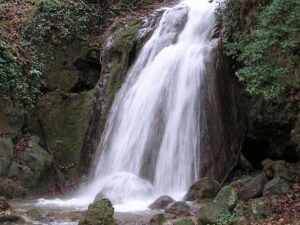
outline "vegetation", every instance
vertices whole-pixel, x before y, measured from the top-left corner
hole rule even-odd
[[[209,225],[230,225],[234,223],[237,219],[235,213],[232,213],[228,212],[226,213],[220,218],[218,220],[216,224],[206,224]]]
[[[236,60],[237,70],[236,74],[242,82],[246,82],[248,93],[261,95],[266,99],[271,99],[282,93],[288,87],[300,85],[299,66],[300,59],[299,55],[300,41],[300,2],[297,0],[266,0],[260,1],[228,0],[226,8],[218,10],[224,18],[225,27],[227,31],[224,43],[227,54]]]
[[[29,71],[25,70],[18,60],[17,56],[12,53],[9,47],[5,42],[0,40],[0,98],[3,100],[7,100],[11,101],[18,106],[20,104],[26,107],[34,107],[34,106],[38,100],[41,93],[40,90],[42,83],[42,74],[39,69],[31,68]]]

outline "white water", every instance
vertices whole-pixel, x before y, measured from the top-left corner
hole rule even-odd
[[[151,38],[144,46],[139,56],[127,75],[127,79],[118,94],[111,110],[108,122],[96,155],[95,164],[95,169],[91,182],[82,187],[71,199],[40,200],[39,205],[47,205],[51,204],[64,207],[86,206],[93,201],[98,192],[101,192],[113,202],[117,211],[128,211],[145,209],[153,199],[163,194],[169,195],[177,199],[181,198],[191,184],[199,178],[200,166],[200,142],[206,130],[204,106],[201,101],[201,91],[204,84],[205,69],[204,62],[209,59],[211,33],[215,21],[214,16],[214,6],[206,0],[186,0],[172,8],[167,9]]]

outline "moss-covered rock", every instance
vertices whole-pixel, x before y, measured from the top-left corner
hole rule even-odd
[[[291,181],[293,181],[295,177],[288,167],[286,162],[282,160],[272,161],[274,160],[267,159],[262,162],[264,172],[269,178],[273,178],[277,176],[285,179]]]
[[[13,144],[11,140],[7,138],[0,138],[0,177],[2,176],[6,176],[8,170],[11,164],[13,157]]]
[[[219,219],[229,212],[228,211],[226,207],[226,206],[216,202],[211,202],[213,203],[210,203],[201,210],[198,216],[198,225],[202,225],[213,224],[217,223]]]
[[[26,211],[26,215],[33,219],[33,220],[37,221],[41,221],[43,218],[43,214],[44,214],[43,210],[42,210],[38,208],[31,208]]]
[[[71,176],[76,174],[76,169],[70,170],[73,168],[77,168],[79,161],[84,139],[90,118],[91,105],[94,97],[94,90],[77,94],[67,94],[63,92],[56,92],[44,97],[39,106],[38,111],[38,118],[43,129],[47,144],[49,150],[52,154],[56,163],[62,171]],[[37,130],[42,137],[43,135],[41,130]]]
[[[173,214],[177,216],[188,216],[190,214],[189,210],[190,212],[190,207],[186,202],[182,201],[177,201],[179,202],[175,202],[171,204],[166,208],[165,212],[171,214]]]
[[[185,219],[187,218],[183,219],[179,221],[174,223],[174,225],[194,225],[194,222],[190,219]]]
[[[97,202],[90,205],[89,206],[87,211],[85,212],[84,216],[85,217],[80,220],[79,225],[116,225],[116,223],[113,216],[114,214],[114,209],[111,203],[108,199],[104,199],[102,200]]]
[[[257,199],[252,201],[251,201],[249,209],[247,210],[248,216],[254,220],[258,220],[267,218],[271,217],[273,213],[271,207],[266,204],[262,199]]]
[[[263,196],[277,195],[284,194],[288,193],[289,189],[289,183],[284,179],[280,177],[276,177],[270,181],[266,184],[263,192]]]
[[[219,192],[214,200],[214,201],[219,203],[225,206],[229,209],[233,209],[237,203],[238,202],[238,198],[237,191],[233,186],[229,185],[225,186],[219,191]]]
[[[158,215],[154,215],[150,220],[148,224],[149,225],[163,225],[164,222],[166,222],[166,218],[165,218],[164,214],[156,214]]]

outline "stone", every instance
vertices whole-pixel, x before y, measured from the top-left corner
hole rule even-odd
[[[4,223],[7,222],[9,223],[14,222],[18,222],[22,221],[22,217],[18,216],[20,215],[14,214],[10,214],[8,215],[0,215],[0,223]]]
[[[225,206],[230,210],[234,208],[236,205],[238,201],[238,197],[236,189],[232,186],[230,185],[226,185],[228,186],[224,186],[219,192],[214,200],[214,201],[219,203]]]
[[[167,208],[167,206],[174,202],[175,202],[175,200],[169,196],[167,196],[165,195],[160,197],[152,203],[149,207],[150,209],[155,210],[163,209],[163,210]]]
[[[113,218],[114,213],[114,209],[111,202],[107,199],[101,199],[103,200],[97,202],[90,205],[89,205],[88,209],[84,214],[83,218],[79,221],[79,225],[116,225],[116,223],[114,217]]]
[[[2,176],[6,176],[9,168],[11,164],[13,157],[13,144],[11,140],[7,138],[0,138],[0,177]]]
[[[198,225],[202,225],[213,224],[217,223],[219,219],[229,212],[225,206],[217,202],[214,202],[210,203],[202,209],[198,216]]]
[[[220,187],[219,183],[208,177],[203,177],[205,178],[202,178],[191,186],[188,191],[186,195],[184,196],[184,200],[187,201],[200,200],[206,198],[213,198],[217,195],[217,191],[218,191]]]
[[[247,217],[246,219],[245,211],[242,204],[237,204],[233,211],[233,212],[235,215],[235,220],[233,224],[234,225],[243,225],[247,224]]]
[[[31,208],[26,211],[27,216],[28,216],[32,219],[36,221],[41,221],[43,218],[44,211],[42,209],[38,208]]]
[[[246,201],[254,198],[261,197],[262,195],[265,184],[268,182],[268,179],[263,172],[259,174],[254,176],[246,176],[239,179],[231,183],[231,184],[237,191],[239,201],[240,200]]]
[[[276,177],[270,181],[266,184],[264,189],[263,192],[263,196],[279,195],[282,194],[288,193],[289,189],[289,183],[284,179],[280,177]]]
[[[108,198],[101,192],[99,192],[94,199],[94,203],[95,203],[102,200],[103,199]]]
[[[0,197],[0,213],[1,211],[5,211],[11,208],[10,207],[10,206],[6,199],[4,197]]]
[[[4,134],[6,136],[10,138],[14,138],[18,135],[19,135],[23,126],[24,122],[24,111],[22,108],[18,108],[14,106],[12,102],[0,102],[0,134]]]
[[[0,179],[0,195],[5,197],[6,198],[10,199],[15,198],[20,198],[26,196],[27,192],[27,190],[21,185],[19,181],[12,180],[7,178],[2,178],[4,179]]]
[[[179,202],[175,202],[168,206],[165,211],[167,213],[173,214],[177,216],[188,216],[189,214],[190,207],[186,202],[182,201],[177,201]]]
[[[166,222],[166,218],[165,218],[164,214],[156,214],[158,215],[154,215],[150,220],[148,224],[149,225],[163,225],[164,222]]]
[[[265,219],[271,217],[273,213],[271,207],[266,204],[263,199],[256,199],[251,201],[250,206],[247,211],[248,216],[253,219],[256,220]]]
[[[173,225],[194,225],[194,222],[190,219],[184,218],[186,219],[183,219],[179,221],[174,223]]]
[[[262,162],[264,172],[265,172],[268,177],[272,178],[278,176],[283,178],[289,181],[293,181],[295,178],[293,174],[287,166],[286,162],[282,160],[272,161],[274,160],[267,159]]]

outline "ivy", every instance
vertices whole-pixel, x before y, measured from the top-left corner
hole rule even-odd
[[[219,10],[225,19],[225,25],[227,33],[224,39],[224,44],[227,55],[231,56],[236,61],[237,69],[237,75],[241,81],[247,85],[246,89],[249,93],[261,95],[266,99],[272,99],[280,94],[289,87],[300,84],[299,65],[300,59],[299,55],[300,39],[300,1],[296,0],[280,0],[266,1],[264,6],[258,1],[250,13],[245,12],[245,7],[242,7],[244,0],[228,0],[226,9]],[[252,18],[249,14],[258,16]],[[241,15],[246,18],[241,19]]]

